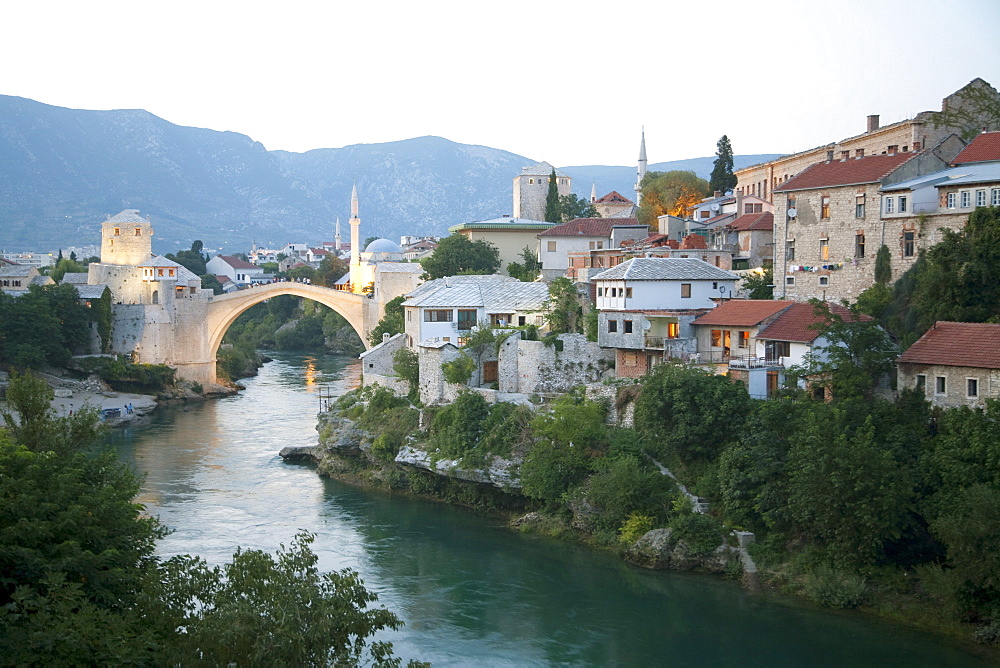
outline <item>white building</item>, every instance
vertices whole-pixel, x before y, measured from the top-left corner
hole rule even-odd
[[[619,248],[624,240],[638,241],[649,236],[648,226],[640,225],[635,218],[580,218],[550,228],[537,235],[540,242],[539,259],[542,264],[542,276],[546,281],[566,275],[571,264],[569,255],[595,250]]]
[[[206,264],[207,271],[217,276],[224,276],[237,285],[249,285],[255,278],[259,280],[264,275],[264,269],[234,256],[217,255],[210,259]]]

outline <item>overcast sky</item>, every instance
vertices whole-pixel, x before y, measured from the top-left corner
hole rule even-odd
[[[462,143],[486,145],[562,166],[586,164],[634,165],[644,125],[650,163],[714,154],[718,137],[727,133],[737,154],[797,151],[863,132],[867,114],[880,114],[883,125],[940,107],[941,99],[978,76],[1000,87],[1000,3],[996,0],[851,0],[779,2],[577,1],[324,1],[275,0],[136,2],[37,0],[5,3],[0,38],[0,93],[78,109],[142,108],[173,123],[243,133],[271,148],[296,151],[437,135]]]

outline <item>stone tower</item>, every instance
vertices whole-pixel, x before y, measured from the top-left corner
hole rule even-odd
[[[101,264],[136,266],[152,257],[151,242],[153,231],[150,221],[141,217],[138,210],[125,210],[114,216],[110,217],[102,224]]]
[[[643,127],[642,131],[640,148],[637,171],[637,178],[635,187],[636,197],[636,202],[637,206],[641,206],[641,192],[642,194],[641,184],[647,170],[647,162],[645,140]]]
[[[513,179],[513,217],[534,220],[544,220],[546,198],[548,191],[548,180],[554,168],[548,163],[542,162],[532,166],[523,167],[520,174]],[[557,188],[559,196],[565,196],[571,194],[571,177],[556,169]]]

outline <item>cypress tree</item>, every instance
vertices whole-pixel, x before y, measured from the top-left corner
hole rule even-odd
[[[737,179],[733,172],[733,154],[730,141],[726,135],[723,135],[717,143],[717,156],[710,179],[710,190],[725,193],[734,188],[737,182]]]
[[[544,218],[547,222],[559,223],[562,222],[557,184],[557,177],[554,168],[549,177]]]
[[[891,279],[891,271],[890,254],[888,246],[884,244],[879,249],[876,258],[874,270],[874,277],[875,283],[882,285],[887,285]]]

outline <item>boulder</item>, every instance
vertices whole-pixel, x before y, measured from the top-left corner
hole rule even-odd
[[[278,455],[287,461],[301,461],[303,460],[314,461],[318,459],[317,452],[318,446],[289,446],[281,449]]]
[[[696,553],[689,548],[685,542],[674,536],[673,528],[651,530],[645,534],[628,549],[625,556],[626,560],[638,566],[651,569],[687,571],[694,570],[712,573],[724,573],[727,565],[733,558],[738,558],[733,549],[726,545],[721,545],[708,555]]]
[[[432,453],[406,445],[400,449],[395,459],[396,464],[423,469],[437,474],[477,483],[492,485],[501,489],[520,489],[520,480],[516,472],[517,462],[496,456],[491,457],[486,468],[476,469],[463,468],[458,460],[444,459],[432,460]]]

